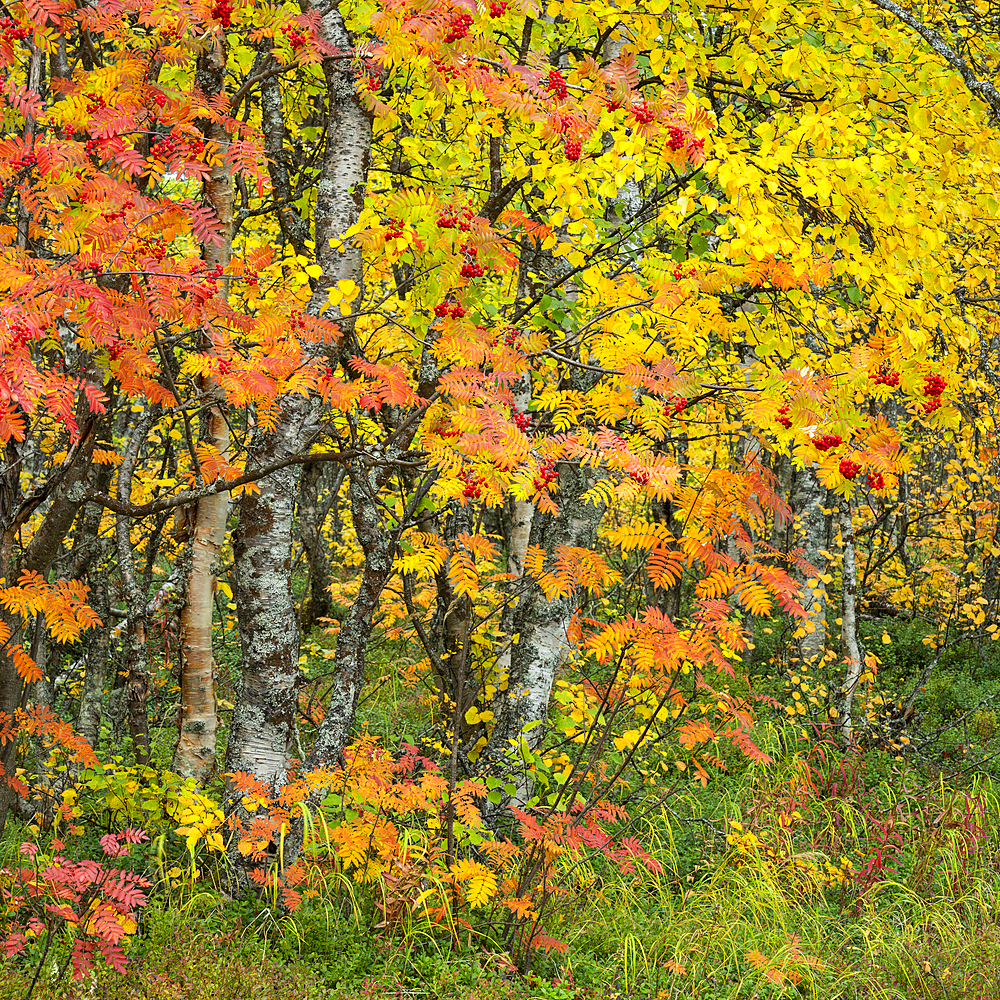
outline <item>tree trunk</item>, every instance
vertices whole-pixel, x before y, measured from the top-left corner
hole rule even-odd
[[[815,568],[815,585],[813,589],[803,586],[802,604],[808,616],[799,645],[800,658],[805,669],[816,667],[825,652],[826,640],[825,624],[827,596],[825,586],[819,578],[826,568],[826,560],[821,554],[827,543],[826,517],[824,506],[827,502],[827,491],[820,483],[813,467],[795,470],[791,494],[791,503],[795,519],[795,544],[801,547],[803,558]]]
[[[195,506],[189,551],[190,566],[186,588],[186,599],[180,614],[181,703],[178,740],[173,759],[174,770],[203,784],[213,775],[216,764],[216,727],[215,666],[212,643],[214,601],[218,552],[224,544],[230,497],[225,492],[200,499]],[[226,459],[229,449],[229,428],[220,406],[212,406],[204,417],[201,439],[213,444]]]
[[[356,468],[350,470],[351,512],[357,537],[365,552],[365,563],[357,596],[339,632],[334,663],[334,681],[329,702],[308,762],[310,767],[333,766],[339,761],[350,738],[358,698],[364,679],[367,645],[374,615],[381,594],[392,573],[398,533],[390,531],[379,514],[378,495],[379,483],[376,473]]]
[[[102,580],[91,592],[91,602],[103,624],[96,638],[88,644],[84,664],[84,673],[77,727],[78,732],[96,751],[98,744],[111,635],[114,627],[111,622],[106,581]]]
[[[131,521],[125,514],[115,514],[115,533],[118,559],[128,611],[125,648],[126,679],[125,690],[129,731],[137,764],[144,766],[150,762],[150,749],[147,706],[150,689],[146,599],[136,579],[133,553],[130,533]],[[141,448],[158,412],[156,407],[147,410],[141,415],[125,450],[119,470],[117,490],[117,500],[130,502],[132,478]]]
[[[856,589],[857,585],[856,550],[852,511],[849,501],[841,504],[839,516],[843,554],[842,583],[843,604],[842,611],[842,644],[846,667],[846,673],[843,686],[832,700],[835,708],[834,723],[839,727],[841,740],[848,745],[854,740],[854,729],[852,711],[856,689],[863,669],[861,653],[857,633]]]
[[[191,528],[187,560],[190,564],[180,618],[181,704],[173,766],[178,773],[204,784],[215,772],[217,716],[212,635],[217,555],[224,541],[229,508],[228,494],[220,493],[197,501],[187,518]],[[222,242],[202,245],[202,255],[207,266],[224,270],[230,261],[233,220],[233,188],[230,170],[222,156],[215,154],[210,177],[203,183],[203,197],[212,207],[221,225]],[[224,34],[213,35],[197,62],[196,85],[211,100],[224,94],[227,48]],[[200,442],[216,448],[224,461],[229,459],[229,427],[221,405],[210,405],[200,421]],[[202,133],[216,154],[232,139],[219,122],[207,119],[202,122]],[[208,396],[220,398],[219,388],[208,380],[203,388]]]
[[[291,582],[291,549],[296,487],[296,467],[289,466],[259,481],[259,492],[244,492],[240,498],[238,527],[234,539],[236,602],[242,652],[241,680],[232,717],[225,767],[227,773],[244,772],[254,775],[276,791],[285,783],[285,772],[297,697],[299,638]],[[297,454],[315,425],[315,414],[309,402],[298,396],[285,399],[275,430],[255,433],[250,451],[261,464]]]
[[[261,481],[259,494],[241,496],[239,532],[235,549],[238,617],[243,651],[242,678],[228,744],[226,772],[249,772],[276,790],[284,781],[287,748],[292,735],[299,645],[290,585],[290,549],[297,476],[291,467]],[[372,137],[372,120],[358,98],[350,54],[355,44],[335,3],[320,12],[319,33],[335,53],[323,59],[327,101],[326,132],[316,192],[315,221],[316,262],[322,267],[308,310],[316,316],[325,310],[330,288],[343,278],[362,284],[360,248],[350,245],[342,249],[338,242],[358,217],[362,206]],[[274,432],[254,434],[249,464],[261,464],[307,449],[315,429],[311,405],[298,396],[283,400]],[[330,744],[332,720],[357,698],[349,689],[359,681],[356,662],[349,671],[347,689],[338,694],[327,716],[326,745]],[[353,636],[357,626],[371,620],[357,611],[342,631],[342,637]],[[227,810],[239,814],[241,794],[230,784]],[[268,114],[282,119],[279,93],[268,97]],[[268,146],[269,162],[282,155],[272,137]],[[231,850],[234,865],[245,865],[245,859]],[[274,136],[273,119],[264,131]]]
[[[523,594],[514,613],[514,642],[512,647],[508,685],[495,707],[496,723],[483,755],[491,770],[513,778],[518,787],[513,803],[523,805],[529,794],[529,776],[519,763],[515,748],[524,740],[530,750],[537,749],[544,736],[549,700],[556,672],[569,647],[567,632],[576,607],[576,600],[573,594],[549,601],[538,584],[532,584]],[[558,514],[554,516],[536,511],[532,523],[530,544],[540,546],[550,553],[559,545],[591,547],[604,512],[604,505],[583,505],[579,500],[592,484],[586,468],[571,464],[559,470]]]
[[[319,462],[305,468],[300,480],[298,521],[302,543],[309,569],[309,597],[301,616],[303,632],[307,631],[321,618],[329,618],[332,610],[332,597],[330,592],[332,573],[328,550],[323,534],[323,526],[327,509],[320,501],[320,490],[324,477],[324,465]],[[339,482],[334,491],[334,504],[336,500]]]

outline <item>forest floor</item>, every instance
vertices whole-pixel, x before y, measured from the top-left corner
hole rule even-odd
[[[378,911],[360,892],[321,893],[284,917],[258,904],[234,902],[207,890],[172,899],[155,892],[130,947],[130,965],[124,975],[107,969],[75,982],[53,982],[54,962],[45,963],[33,996],[157,1000],[295,1000],[311,998],[411,998],[423,1000],[574,1000],[700,998],[704,1000],[757,1000],[801,996],[827,1000],[991,1000],[1000,996],[1000,795],[991,778],[951,779],[914,764],[889,764],[873,756],[855,763],[851,788],[819,787],[793,811],[790,825],[780,818],[796,776],[803,776],[801,756],[772,769],[766,782],[749,770],[741,781],[714,782],[674,796],[642,828],[642,840],[664,868],[658,875],[641,868],[623,873],[612,866],[593,872],[550,912],[547,932],[565,943],[565,952],[536,953],[531,974],[513,970],[498,938],[469,927],[455,941],[430,924],[411,921],[390,934],[376,927]],[[35,968],[27,962],[2,967],[0,1000],[24,998]]]
[[[661,760],[637,769],[624,800],[637,820],[630,831],[659,865],[613,864],[603,857],[568,873],[544,918],[545,933],[560,946],[532,953],[530,970],[511,965],[504,909],[465,910],[450,930],[412,913],[386,929],[376,889],[342,875],[321,885],[290,915],[258,902],[234,901],[211,888],[211,873],[186,887],[161,877],[128,944],[129,965],[124,974],[103,968],[79,980],[57,979],[67,946],[58,945],[42,960],[40,938],[17,959],[0,957],[0,1000],[24,1000],[39,968],[33,996],[42,1000],[286,1000],[391,998],[395,1000],[774,1000],[797,997],[831,1000],[1000,1000],[1000,779],[989,772],[997,728],[985,716],[976,723],[985,740],[981,746],[955,745],[937,756],[851,750],[810,742],[794,722],[760,720],[754,737],[772,760],[754,763],[730,747],[706,783],[665,777]],[[390,670],[373,682],[360,720],[381,744],[389,747],[420,716],[413,692],[393,682]],[[0,844],[0,869],[17,864],[19,845],[38,833],[12,819]],[[956,739],[976,736],[970,725]]]

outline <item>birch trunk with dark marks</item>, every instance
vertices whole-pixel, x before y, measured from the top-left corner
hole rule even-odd
[[[806,668],[817,665],[825,652],[826,642],[825,628],[827,597],[825,585],[819,578],[826,570],[826,558],[820,554],[827,546],[827,491],[818,480],[815,465],[794,470],[790,501],[794,516],[795,546],[801,548],[803,558],[816,570],[809,578],[816,581],[811,589],[804,579],[801,595],[802,606],[807,612],[808,629],[799,641],[799,652],[802,663]]]
[[[496,723],[482,757],[491,771],[512,779],[518,787],[512,804],[523,805],[529,795],[529,780],[516,749],[523,739],[530,749],[536,749],[544,738],[549,700],[556,672],[569,648],[567,632],[576,607],[575,595],[569,595],[550,601],[537,584],[531,584],[521,597],[513,616],[513,630],[516,640],[512,645],[507,689],[495,706]],[[566,464],[559,470],[558,515],[535,511],[529,544],[541,546],[550,554],[558,546],[592,547],[604,512],[604,505],[581,504],[581,497],[593,484],[587,468]],[[491,822],[501,810],[489,807]]]
[[[332,582],[332,569],[326,542],[323,535],[323,527],[328,510],[321,501],[320,496],[325,467],[322,462],[305,467],[300,480],[298,516],[299,531],[309,570],[309,596],[301,616],[303,631],[307,631],[321,619],[330,617],[332,609],[332,598],[330,590]],[[333,490],[333,502],[337,503],[338,481]]]
[[[241,683],[237,693],[225,764],[226,773],[248,772],[276,792],[285,782],[297,697],[299,636],[291,587],[291,544],[298,479],[294,465],[261,480],[259,494],[242,494],[234,550],[237,612],[243,657]],[[314,246],[321,272],[308,311],[319,316],[326,306],[329,288],[348,277],[361,287],[361,251],[353,245],[341,246],[338,242],[357,219],[364,200],[364,190],[372,138],[372,121],[356,94],[353,61],[354,44],[336,4],[328,1],[313,7],[319,15],[319,34],[333,53],[322,61],[326,88],[326,129],[316,189]],[[311,402],[299,396],[283,399],[274,431],[254,433],[248,464],[259,466],[299,453],[307,453],[317,432],[316,410]],[[264,129],[272,178],[282,156],[283,133],[275,128],[275,117],[282,122],[281,94],[272,89],[264,95]],[[233,848],[230,852],[236,889],[248,888],[248,861]],[[246,821],[239,792],[228,778],[226,812]],[[328,719],[339,710],[340,702],[327,713]],[[357,695],[347,697],[352,706]]]
[[[184,777],[193,777],[203,785],[215,772],[217,718],[215,668],[212,644],[212,631],[218,553],[224,541],[229,508],[228,494],[220,493],[198,500],[186,517],[191,527],[185,561],[188,567],[180,618],[180,706],[177,741],[172,768]],[[220,242],[202,245],[202,256],[208,267],[225,269],[230,260],[233,223],[233,184],[230,170],[221,153],[231,138],[220,122],[202,118],[202,128],[212,160],[211,174],[203,185],[203,198],[213,209],[220,223]],[[214,100],[224,93],[227,52],[225,35],[212,35],[197,61],[196,86],[207,99]],[[216,448],[225,462],[229,458],[229,427],[220,402],[202,411],[199,430],[200,442]],[[209,398],[222,396],[211,380],[203,380],[202,389]]]
[[[146,597],[142,592],[136,579],[133,550],[130,534],[131,520],[125,514],[115,514],[115,533],[118,562],[127,606],[126,637],[124,645],[126,670],[125,695],[129,731],[137,764],[144,766],[150,761],[147,704],[150,691],[147,633]],[[124,451],[118,474],[117,499],[126,503],[130,502],[132,480],[139,453],[157,413],[154,409],[148,409],[142,414]]]
[[[497,658],[496,671],[498,683],[502,684],[505,677],[509,677],[513,647],[511,638],[514,634],[514,616],[519,598],[515,588],[520,588],[535,510],[534,504],[527,500],[511,499],[509,505],[509,523],[506,570],[512,577],[512,592],[504,609],[501,621],[502,630],[507,639]],[[532,386],[530,376],[525,376],[514,390],[514,408],[518,414],[526,414],[532,398]]]
[[[399,533],[390,531],[380,514],[378,495],[380,483],[376,472],[352,467],[350,485],[351,509],[356,536],[365,553],[365,562],[358,591],[353,604],[339,631],[333,670],[334,678],[329,701],[308,762],[310,767],[333,766],[340,760],[351,735],[358,698],[364,681],[367,648],[374,614],[383,590],[391,575]]]
[[[111,621],[109,600],[106,581],[101,580],[91,588],[90,602],[103,623],[96,636],[88,643],[84,665],[84,670],[79,712],[76,729],[93,749],[97,750],[102,713],[104,689],[112,631],[114,627]]]
[[[224,542],[229,508],[229,494],[220,493],[197,500],[193,515],[187,559],[189,564],[184,601],[180,615],[180,637],[181,701],[178,738],[172,768],[184,777],[193,777],[202,785],[215,772],[217,715],[215,687],[215,665],[212,643],[214,602],[218,554]],[[229,427],[220,406],[212,406],[202,415],[200,441],[212,444],[227,460],[229,448]]]
[[[242,672],[231,724],[225,767],[226,772],[247,772],[266,782],[276,792],[284,782],[297,696],[299,642],[295,607],[291,587],[291,534],[297,489],[295,466],[289,466],[259,481],[259,492],[244,493],[240,499],[238,527],[234,539],[236,602],[242,654]],[[259,463],[297,454],[315,427],[314,409],[301,397],[286,400],[274,431],[255,433],[250,450]]]
[[[842,611],[842,644],[846,667],[846,673],[843,685],[832,700],[836,711],[834,722],[839,728],[841,740],[848,745],[854,740],[854,729],[852,711],[856,690],[863,669],[861,649],[858,641],[856,595],[857,585],[856,546],[851,505],[846,502],[840,506],[839,521],[843,554]]]

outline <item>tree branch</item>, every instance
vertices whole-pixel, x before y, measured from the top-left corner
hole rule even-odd
[[[922,23],[906,9],[892,0],[873,0],[876,6],[891,14],[919,34],[931,48],[961,75],[968,90],[979,99],[990,106],[995,114],[1000,118],[1000,92],[992,83],[979,79],[972,68],[936,31]]]

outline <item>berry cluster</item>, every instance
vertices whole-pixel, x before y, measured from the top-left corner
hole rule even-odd
[[[432,61],[435,68],[445,81],[449,81],[455,79],[457,74],[454,68],[443,59],[433,59]]]
[[[550,90],[553,96],[558,99],[565,99],[568,95],[568,89],[564,78],[558,70],[552,70],[549,74],[547,84],[547,89]]]
[[[405,231],[405,227],[401,219],[395,218],[387,219],[385,237],[387,240],[403,237]]]
[[[7,324],[10,340],[13,345],[23,345],[36,338],[34,334],[28,326],[20,321],[14,321]]]
[[[579,138],[567,138],[565,142],[564,150],[566,161],[576,162],[580,159],[582,148],[581,142]]]
[[[466,37],[473,22],[472,16],[468,14],[461,14],[455,16],[452,20],[448,32],[444,38],[444,43],[449,43],[457,41]]]
[[[490,5],[489,12],[490,19],[495,19],[503,16],[506,12],[510,4],[504,0],[493,0]]]
[[[295,30],[294,26],[289,26],[282,29],[288,40],[293,51],[297,50],[305,45],[307,41],[306,36],[299,31]],[[372,89],[378,89],[373,87]]]
[[[535,478],[533,484],[536,491],[540,491],[546,489],[550,483],[554,481],[558,478],[558,474],[555,470],[553,460],[550,460],[540,467],[538,475]]]
[[[512,414],[512,421],[519,430],[523,432],[527,432],[531,425],[531,419],[530,414],[513,411]]]
[[[668,128],[669,134],[669,138],[667,142],[667,148],[671,151],[675,151],[683,148],[686,142],[684,130],[678,126],[672,125]]]
[[[165,136],[158,139],[153,151],[158,159],[166,163],[177,153],[177,142],[171,136]]]
[[[821,451],[827,451],[842,444],[842,438],[838,435],[824,435],[814,440],[813,443],[816,448]]]
[[[924,394],[928,397],[926,402],[924,402],[922,407],[924,414],[930,414],[939,408],[942,404],[941,395],[947,385],[946,380],[939,375],[933,374],[926,377],[924,381]]]
[[[85,146],[85,154],[89,156],[98,154],[104,142],[104,139],[91,139],[86,141]]]
[[[696,268],[690,268],[686,273],[679,267],[675,267],[672,272],[672,275],[675,280],[680,280],[686,277],[695,277],[697,273]]]
[[[870,377],[874,384],[879,385],[884,385],[890,387],[898,387],[900,377],[898,372],[891,370],[888,366],[883,364]]]
[[[649,470],[641,469],[629,474],[633,480],[643,486],[648,485],[650,478]]]
[[[27,36],[27,29],[17,25],[15,21],[9,17],[4,17],[0,23],[0,36],[3,40],[11,42],[25,40]]]
[[[460,319],[466,315],[466,310],[461,304],[445,300],[437,304],[434,309],[434,315],[438,318],[447,318]]]
[[[860,464],[848,459],[843,459],[839,464],[839,470],[842,476],[849,481],[855,479],[861,469]]]
[[[115,361],[119,359],[124,352],[125,346],[120,340],[117,341],[109,347],[109,354],[110,360]]]
[[[305,329],[305,315],[300,311],[290,313],[288,320],[289,329]]]
[[[98,111],[107,107],[106,101],[101,95],[90,93],[84,94],[90,101],[86,108],[87,115],[93,115]]]
[[[10,165],[15,171],[35,166],[37,161],[35,152],[27,151],[20,159],[11,162]]]
[[[632,110],[633,115],[640,124],[648,124],[654,121],[656,117],[656,112],[643,102],[634,106]]]
[[[448,212],[438,217],[437,222],[438,228],[445,229],[452,229],[457,228],[461,231],[466,232],[470,230],[470,221],[473,216],[471,209],[466,208],[462,210],[460,217],[453,212]]]
[[[885,486],[883,475],[877,472],[875,473],[868,473],[866,481],[869,488],[877,490],[882,490]]]
[[[486,272],[485,266],[475,260],[478,249],[467,244],[463,244],[460,249],[466,257],[460,272],[462,277],[471,278],[482,277]]]
[[[485,480],[481,477],[471,478],[466,470],[462,469],[459,474],[459,479],[464,483],[463,494],[463,498],[479,499],[482,495],[482,487],[485,486]]]
[[[685,397],[673,396],[664,404],[663,411],[664,416],[675,416],[685,410],[688,404],[688,400]]]
[[[687,147],[689,154],[702,153],[704,148],[704,139],[699,138],[697,139],[692,139],[687,145]]]
[[[503,334],[495,337],[493,342],[494,346],[498,346],[501,342],[511,347],[517,347],[518,343],[520,332],[517,328],[509,326],[504,328]]]
[[[606,97],[606,108],[609,112],[613,112],[622,108],[623,104],[618,100],[612,97]]]
[[[65,123],[62,128],[61,134],[63,139],[69,140],[73,137],[74,131],[73,125],[69,123]]]
[[[783,406],[778,409],[775,421],[776,422],[786,429],[791,428],[792,424],[791,418],[786,415],[789,413],[789,406]]]
[[[136,237],[135,242],[134,255],[139,258],[151,258],[157,262],[161,262],[164,258],[166,254],[166,241],[160,236],[155,237]]]
[[[164,107],[166,103],[166,95],[163,93],[158,91],[152,94],[152,99],[156,106],[160,108]]]
[[[234,4],[228,0],[216,0],[211,10],[210,15],[213,19],[219,21],[223,27],[227,28],[232,26],[232,15],[235,9]]]
[[[231,360],[227,358],[223,358],[219,363],[219,370],[220,374],[225,375],[229,374],[232,370],[233,365]]]
[[[205,143],[204,139],[199,138],[193,139],[188,142],[188,149],[191,154],[196,156],[202,154],[205,149]]]

